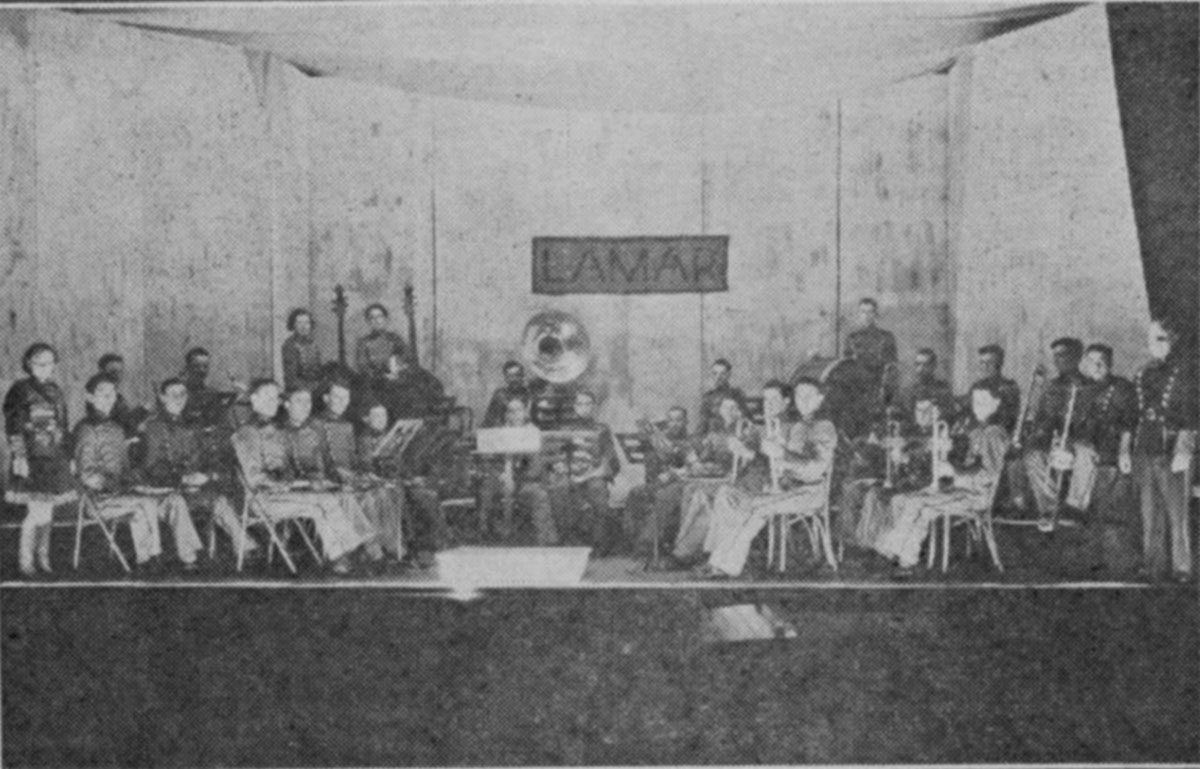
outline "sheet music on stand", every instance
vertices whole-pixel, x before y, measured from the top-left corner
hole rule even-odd
[[[402,419],[397,421],[371,453],[370,459],[374,460],[386,455],[402,456],[405,450],[422,427],[425,422],[420,419]]]

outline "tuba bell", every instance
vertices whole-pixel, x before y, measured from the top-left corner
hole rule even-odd
[[[539,378],[553,384],[568,384],[579,378],[587,369],[590,363],[590,343],[586,330],[581,322],[570,314],[559,311],[545,311],[536,315],[527,323],[523,334],[522,351],[523,357],[530,370]]]

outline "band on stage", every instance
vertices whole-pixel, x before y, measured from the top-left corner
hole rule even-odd
[[[298,544],[337,575],[397,562],[424,569],[458,534],[447,518],[459,506],[469,507],[475,541],[589,545],[599,555],[630,554],[657,568],[687,568],[704,577],[737,577],[746,571],[761,532],[768,532],[767,562],[784,566],[789,528],[808,531],[815,561],[835,570],[848,550],[866,551],[903,573],[934,557],[941,524],[947,547],[952,523],[966,522],[997,569],[1002,563],[993,525],[998,515],[1048,534],[1068,525],[1088,529],[1098,572],[1138,569],[1146,579],[1193,579],[1189,518],[1197,423],[1197,370],[1171,323],[1156,319],[1147,326],[1148,361],[1129,379],[1117,375],[1112,346],[1063,336],[1049,344],[1052,371],[1038,364],[1026,389],[1004,375],[1005,351],[998,343],[977,349],[978,379],[960,395],[939,377],[936,351],[919,348],[908,373],[902,372],[894,334],[880,327],[877,302],[861,301],[858,327],[845,338],[846,357],[804,363],[786,380],[772,379],[750,394],[733,384],[733,365],[718,358],[695,416],[680,404],[622,434],[597,419],[598,397],[580,378],[587,365],[587,332],[566,313],[544,313],[527,327],[523,362],[509,360],[477,430],[472,416],[419,361],[411,294],[406,292],[409,338],[392,331],[387,307],[373,303],[363,313],[369,331],[354,344],[351,366],[344,337],[345,298],[337,292],[338,355],[327,359],[316,340],[314,313],[302,308],[289,313],[280,381],[264,378],[223,388],[210,384],[211,352],[198,346],[185,352],[179,374],[157,383],[154,403],[132,407],[121,392],[125,361],[117,352],[104,355],[85,386],[86,415],[73,425],[55,372],[62,363],[53,345],[36,343],[23,354],[24,377],[9,388],[3,406],[9,461],[6,499],[25,510],[20,530],[19,567],[28,578],[51,572],[51,528],[56,508],[76,509],[107,533],[127,521],[138,570],[201,569],[203,552],[229,547],[239,568],[279,553],[291,565]],[[641,464],[645,478],[614,507],[615,479],[630,464]]]

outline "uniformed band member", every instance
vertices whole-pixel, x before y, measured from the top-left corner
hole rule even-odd
[[[141,472],[142,480],[151,486],[184,490],[189,509],[208,508],[215,524],[224,531],[237,546],[241,534],[239,519],[228,497],[220,491],[211,474],[204,472],[202,449],[196,429],[186,423],[183,416],[188,398],[188,392],[182,380],[173,376],[162,382],[158,390],[158,403],[154,412],[144,424],[143,430],[144,456]],[[258,546],[254,539],[248,537],[245,544],[247,552],[255,552]]]
[[[124,359],[120,354],[110,352],[102,355],[99,359],[97,365],[98,373],[106,374],[117,385],[117,400],[112,412],[112,416],[124,429],[127,437],[133,438],[138,434],[141,424],[148,415],[143,407],[131,408],[126,399],[120,390],[124,375],[125,364]]]
[[[526,405],[527,409],[531,406],[534,395],[534,390],[526,380],[524,367],[518,361],[510,360],[503,365],[502,372],[505,384],[500,388],[494,391],[489,401],[481,426],[486,428],[506,425],[506,418],[509,404],[513,398],[520,398]]]
[[[794,396],[782,382],[772,381],[764,386],[764,425],[758,429],[758,446],[756,451],[744,444],[734,452],[748,459],[761,456],[768,469],[768,482],[754,492],[747,492],[730,485],[722,487],[716,494],[706,549],[711,553],[705,573],[712,576],[737,576],[742,572],[753,540],[766,524],[769,516],[780,511],[795,512],[827,504],[827,478],[832,469],[838,437],[833,423],[817,415],[824,398],[822,387],[815,379],[803,378],[796,383]],[[788,395],[792,395],[799,418],[793,422],[787,415]]]
[[[355,424],[349,412],[351,403],[351,386],[344,379],[335,379],[329,383],[323,398],[325,407],[317,421],[323,433],[331,479],[351,490],[375,533],[374,537],[365,543],[364,552],[371,561],[378,562],[388,555],[400,560],[405,554],[402,533],[402,519],[404,508],[404,493],[397,483],[386,481],[374,473],[369,463],[360,461]]]
[[[1004,376],[1003,371],[1005,352],[1002,346],[990,343],[979,348],[977,352],[978,357],[979,379],[972,384],[971,391],[980,386],[989,388],[999,393],[1001,400],[997,418],[999,423],[1013,436],[1020,413],[1020,402],[1021,398],[1019,385],[1015,381]],[[969,398],[963,401],[960,408],[960,415],[970,417],[972,409]]]
[[[919,491],[897,494],[891,498],[888,507],[888,518],[872,528],[870,533],[863,535],[866,544],[885,556],[894,559],[901,569],[909,569],[915,566],[919,558],[921,547],[927,536],[931,517],[949,510],[960,511],[964,514],[983,511],[990,502],[1003,467],[1008,444],[1008,434],[1000,424],[997,415],[1000,403],[999,393],[986,386],[977,386],[972,392],[975,425],[969,434],[969,448],[964,463],[955,469],[952,483],[948,489],[931,486]]]
[[[701,406],[699,425],[699,434],[703,435],[714,429],[719,429],[721,422],[718,411],[721,402],[727,398],[732,398],[736,400],[741,410],[745,411],[745,397],[741,389],[733,386],[730,382],[732,367],[728,360],[720,358],[713,362],[711,369],[712,379],[712,388],[703,394]]]
[[[889,364],[895,364],[898,360],[895,336],[890,331],[877,327],[878,315],[878,305],[875,299],[867,297],[859,301],[858,310],[860,327],[848,334],[846,341],[847,354],[858,361],[867,370],[877,387],[883,385],[885,367]],[[886,402],[891,397],[885,397]]]
[[[6,501],[27,507],[20,529],[19,564],[23,576],[34,576],[37,568],[51,573],[50,544],[52,516],[54,507],[76,499],[76,487],[71,471],[68,414],[65,395],[53,378],[59,357],[53,346],[39,342],[27,347],[22,359],[22,368],[28,376],[14,383],[5,396],[3,411],[14,483],[6,492]]]
[[[387,372],[391,355],[397,354],[406,359],[408,355],[407,346],[398,334],[388,329],[389,311],[381,304],[375,303],[368,306],[363,313],[370,329],[367,334],[359,338],[356,345],[355,366],[359,374],[366,380],[381,378]]]
[[[393,352],[388,356],[386,368],[382,376],[376,378],[371,386],[373,397],[385,405],[392,420],[401,419],[428,418],[437,412],[445,396],[444,385],[429,371],[415,364],[403,353]]]
[[[1151,360],[1136,376],[1135,384],[1139,415],[1131,455],[1118,461],[1132,468],[1140,501],[1143,539],[1143,568],[1148,579],[1159,580],[1169,576],[1179,581],[1192,579],[1192,560],[1188,528],[1188,506],[1192,488],[1192,463],[1195,450],[1197,425],[1197,400],[1196,363],[1178,346],[1179,334],[1166,321],[1156,320],[1149,325],[1148,344]]]
[[[1068,434],[1069,441],[1073,441],[1082,414],[1079,397],[1089,382],[1079,371],[1083,350],[1083,343],[1076,338],[1064,337],[1055,340],[1050,346],[1057,375],[1048,381],[1037,405],[1029,431],[1024,440],[1023,468],[1027,487],[1033,498],[1041,520],[1049,522],[1059,508],[1063,469],[1051,466],[1051,454],[1056,437],[1062,435],[1072,395],[1075,392],[1076,404]]]
[[[644,425],[651,448],[645,459],[645,483],[631,490],[626,502],[627,532],[633,537],[635,553],[650,557],[655,542],[664,543],[668,534],[678,530],[688,457],[693,453],[693,438],[688,431],[688,413],[682,406],[674,406],[668,410],[666,421],[660,425]]]
[[[936,377],[937,356],[935,352],[927,347],[916,352],[914,364],[914,380],[901,391],[896,401],[896,412],[906,434],[928,434],[932,427],[935,415],[941,420],[948,421],[953,418],[955,400],[950,385]]]
[[[319,431],[305,429],[311,409],[311,393],[296,391],[288,401],[288,425],[281,427],[274,422],[280,403],[279,387],[275,382],[263,379],[251,383],[249,390],[254,419],[234,434],[233,441],[239,463],[250,488],[275,519],[304,518],[313,520],[325,557],[331,562],[336,573],[349,572],[348,554],[373,537],[374,533],[354,500],[333,492],[325,477],[323,437]]]
[[[718,408],[718,421],[715,427],[699,439],[688,459],[688,470],[680,499],[681,521],[671,554],[677,565],[688,565],[703,553],[711,522],[713,498],[723,484],[745,482],[749,490],[755,487],[747,467],[736,467],[734,451],[742,446],[742,439],[750,426],[739,398],[731,394],[723,399]],[[733,474],[736,469],[742,471],[737,475]]]
[[[1112,571],[1121,571],[1136,558],[1138,524],[1132,492],[1130,451],[1138,416],[1136,389],[1130,380],[1112,374],[1113,350],[1107,345],[1096,343],[1086,348],[1081,370],[1091,381],[1081,395],[1081,414],[1070,460],[1071,475],[1065,505],[1086,518],[1093,535],[1094,569],[1106,568]],[[1060,465],[1066,465],[1069,459],[1061,458]]]
[[[579,390],[575,396],[573,418],[562,428],[580,436],[568,440],[563,455],[554,465],[548,488],[553,513],[558,533],[566,540],[590,544],[601,554],[606,554],[613,546],[610,530],[615,520],[609,506],[610,498],[609,484],[619,469],[610,428],[595,419],[596,398],[589,390]]]
[[[523,457],[514,457],[510,465],[500,458],[489,459],[480,487],[478,508],[480,533],[487,535],[497,517],[496,512],[506,494],[511,498],[516,509],[529,517],[533,525],[537,545],[556,545],[559,539],[546,486],[547,469],[545,455]],[[507,402],[504,427],[525,427],[530,425],[528,400],[520,394],[512,394]],[[507,517],[512,511],[504,510],[498,528],[499,535],[506,540],[515,533],[514,521]]]
[[[284,383],[285,390],[307,389],[314,393],[318,392],[322,378],[322,358],[320,349],[313,336],[314,322],[311,314],[307,309],[297,308],[290,312],[287,322],[287,330],[291,333],[282,346],[282,359]]]
[[[95,374],[86,384],[87,400],[92,410],[76,427],[73,437],[76,472],[82,485],[95,495],[95,513],[104,518],[114,518],[132,514],[130,525],[137,563],[144,565],[161,555],[160,518],[168,523],[174,536],[177,556],[186,569],[195,569],[197,554],[202,547],[183,495],[174,488],[159,494],[138,493],[137,486],[144,481],[129,460],[127,440],[123,427],[111,415],[116,399],[116,384],[105,374]]]

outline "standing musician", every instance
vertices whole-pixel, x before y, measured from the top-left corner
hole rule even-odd
[[[977,356],[980,379],[973,383],[971,389],[959,405],[959,417],[970,418],[972,409],[970,392],[977,386],[989,387],[1000,394],[1001,402],[997,418],[1000,424],[1012,435],[1014,433],[1019,415],[1021,398],[1019,385],[1015,381],[1004,376],[1002,372],[1005,359],[1005,349],[997,344],[988,344],[977,349]]]
[[[931,516],[949,509],[961,510],[965,513],[982,510],[988,504],[1003,467],[1008,444],[1008,434],[1000,424],[997,416],[1000,403],[999,393],[986,386],[978,386],[971,391],[975,422],[968,436],[969,447],[964,463],[954,469],[952,483],[948,489],[936,484],[918,491],[898,494],[890,499],[888,519],[873,533],[870,545],[884,556],[895,559],[902,570],[910,569],[918,563],[921,546],[927,535]]]
[[[712,379],[712,388],[703,394],[701,406],[699,426],[699,433],[703,435],[714,429],[720,429],[721,420],[718,412],[721,402],[727,398],[734,398],[741,409],[745,411],[745,397],[741,389],[732,386],[730,382],[732,367],[728,360],[719,357],[712,365],[711,369]]]
[[[363,311],[370,330],[367,334],[359,338],[356,345],[355,362],[358,373],[368,382],[383,377],[388,370],[390,357],[396,354],[407,360],[409,350],[399,335],[388,329],[389,313],[384,305],[374,302]]]
[[[502,366],[502,372],[505,384],[493,392],[480,427],[486,428],[502,426],[506,424],[508,405],[513,398],[521,398],[529,407],[534,396],[534,388],[526,381],[525,370],[522,364],[515,360],[509,360]]]
[[[645,483],[631,490],[626,502],[627,530],[634,542],[635,553],[654,558],[658,553],[653,553],[654,543],[664,541],[667,532],[677,530],[678,526],[688,458],[693,453],[693,440],[688,431],[688,411],[680,406],[673,406],[668,411],[665,423],[658,425],[643,423],[651,448],[645,459]]]
[[[869,296],[859,301],[858,312],[860,327],[848,334],[846,341],[846,348],[848,355],[858,361],[868,373],[876,390],[885,389],[884,377],[886,365],[896,363],[898,359],[895,336],[891,332],[877,326],[879,312],[877,301]],[[890,402],[892,393],[884,392],[884,403]]]
[[[1180,349],[1178,332],[1163,320],[1155,320],[1149,325],[1148,342],[1151,361],[1137,373],[1135,383],[1139,415],[1132,452],[1118,459],[1124,466],[1131,466],[1139,496],[1143,530],[1143,569],[1147,578],[1158,581],[1169,574],[1178,582],[1192,579],[1192,561],[1188,527],[1188,505],[1192,490],[1192,463],[1196,443],[1197,421],[1197,388],[1195,362]]]
[[[513,457],[510,465],[501,458],[491,458],[487,462],[479,493],[479,517],[480,533],[486,534],[505,495],[530,516],[534,527],[536,542],[539,546],[550,546],[558,544],[559,539],[545,482],[547,472],[545,455]],[[530,425],[528,400],[519,395],[512,395],[506,405],[504,427],[525,427]],[[508,538],[515,532],[512,520],[506,517],[501,522],[499,533],[502,538]],[[506,508],[504,512],[507,517],[512,508]]]
[[[328,468],[332,471],[332,479],[352,489],[355,497],[376,535],[364,545],[364,552],[371,561],[379,562],[388,554],[399,560],[404,554],[401,526],[403,510],[403,492],[393,483],[388,483],[359,461],[355,425],[349,415],[351,392],[349,382],[343,379],[333,379],[323,397],[325,408],[316,422],[324,434]]]
[[[560,534],[565,537],[582,538],[605,556],[613,544],[608,532],[613,515],[609,507],[609,484],[619,469],[610,428],[595,419],[596,399],[591,391],[583,389],[576,392],[573,407],[573,418],[563,425],[563,430],[588,434],[585,440],[570,438],[563,457],[555,463],[548,489],[556,525]]]
[[[1090,382],[1079,371],[1083,348],[1082,342],[1076,338],[1064,337],[1051,342],[1050,348],[1058,375],[1047,382],[1036,409],[1029,432],[1024,441],[1024,452],[1022,460],[1026,481],[1042,520],[1049,521],[1058,512],[1063,474],[1071,469],[1068,453],[1081,416],[1078,399],[1081,392]],[[1073,393],[1076,400],[1070,424],[1066,424],[1067,413],[1072,404]],[[1068,440],[1064,446],[1062,438],[1065,434]],[[1055,447],[1061,450],[1051,455]]]
[[[747,459],[761,458],[768,468],[769,481],[755,492],[746,492],[729,485],[718,490],[713,505],[713,516],[707,544],[711,554],[704,573],[708,576],[736,576],[741,574],[753,540],[767,523],[767,516],[781,510],[796,511],[827,504],[826,477],[832,470],[838,435],[833,423],[816,415],[824,400],[822,385],[814,379],[805,377],[796,382],[793,401],[800,418],[794,422],[786,417],[789,393],[786,385],[774,379],[763,386],[765,424],[758,431],[758,452],[745,445],[736,448],[736,454]]]
[[[741,472],[740,477],[734,477],[735,461],[735,450],[740,450],[744,438],[748,439],[750,423],[746,418],[741,400],[731,394],[722,400],[718,408],[718,423],[700,439],[687,459],[687,475],[684,481],[680,502],[682,515],[671,556],[678,565],[687,565],[703,553],[711,522],[713,498],[723,484],[745,481],[748,491],[756,488],[750,473]]]
[[[214,403],[221,393],[207,385],[207,379],[210,370],[211,356],[208,350],[202,347],[193,347],[186,352],[184,367],[179,376],[184,382],[189,394],[187,411],[184,418],[191,423],[206,427],[216,423],[219,419]]]
[[[322,380],[323,365],[321,351],[313,336],[314,322],[312,314],[306,308],[295,308],[288,314],[287,329],[291,334],[282,345],[282,357],[284,384],[285,390],[307,389],[314,393],[319,391]]]
[[[1132,536],[1136,531],[1136,522],[1130,518],[1134,508],[1131,492],[1131,462],[1121,462],[1121,457],[1129,458],[1138,416],[1136,387],[1129,380],[1112,375],[1113,351],[1108,345],[1095,343],[1086,348],[1080,370],[1092,381],[1080,395],[1080,419],[1075,433],[1074,452],[1066,506],[1082,513],[1090,510],[1096,555],[1094,565],[1098,568],[1117,566],[1132,559],[1136,546]]]
[[[27,577],[35,576],[37,568],[51,573],[50,548],[51,523],[54,507],[76,499],[76,485],[71,472],[68,413],[65,395],[53,378],[59,357],[54,347],[39,341],[27,348],[23,354],[22,367],[28,376],[14,383],[8,390],[3,403],[3,412],[14,481],[6,493],[6,502],[27,506],[20,530],[19,565],[22,574]]]

